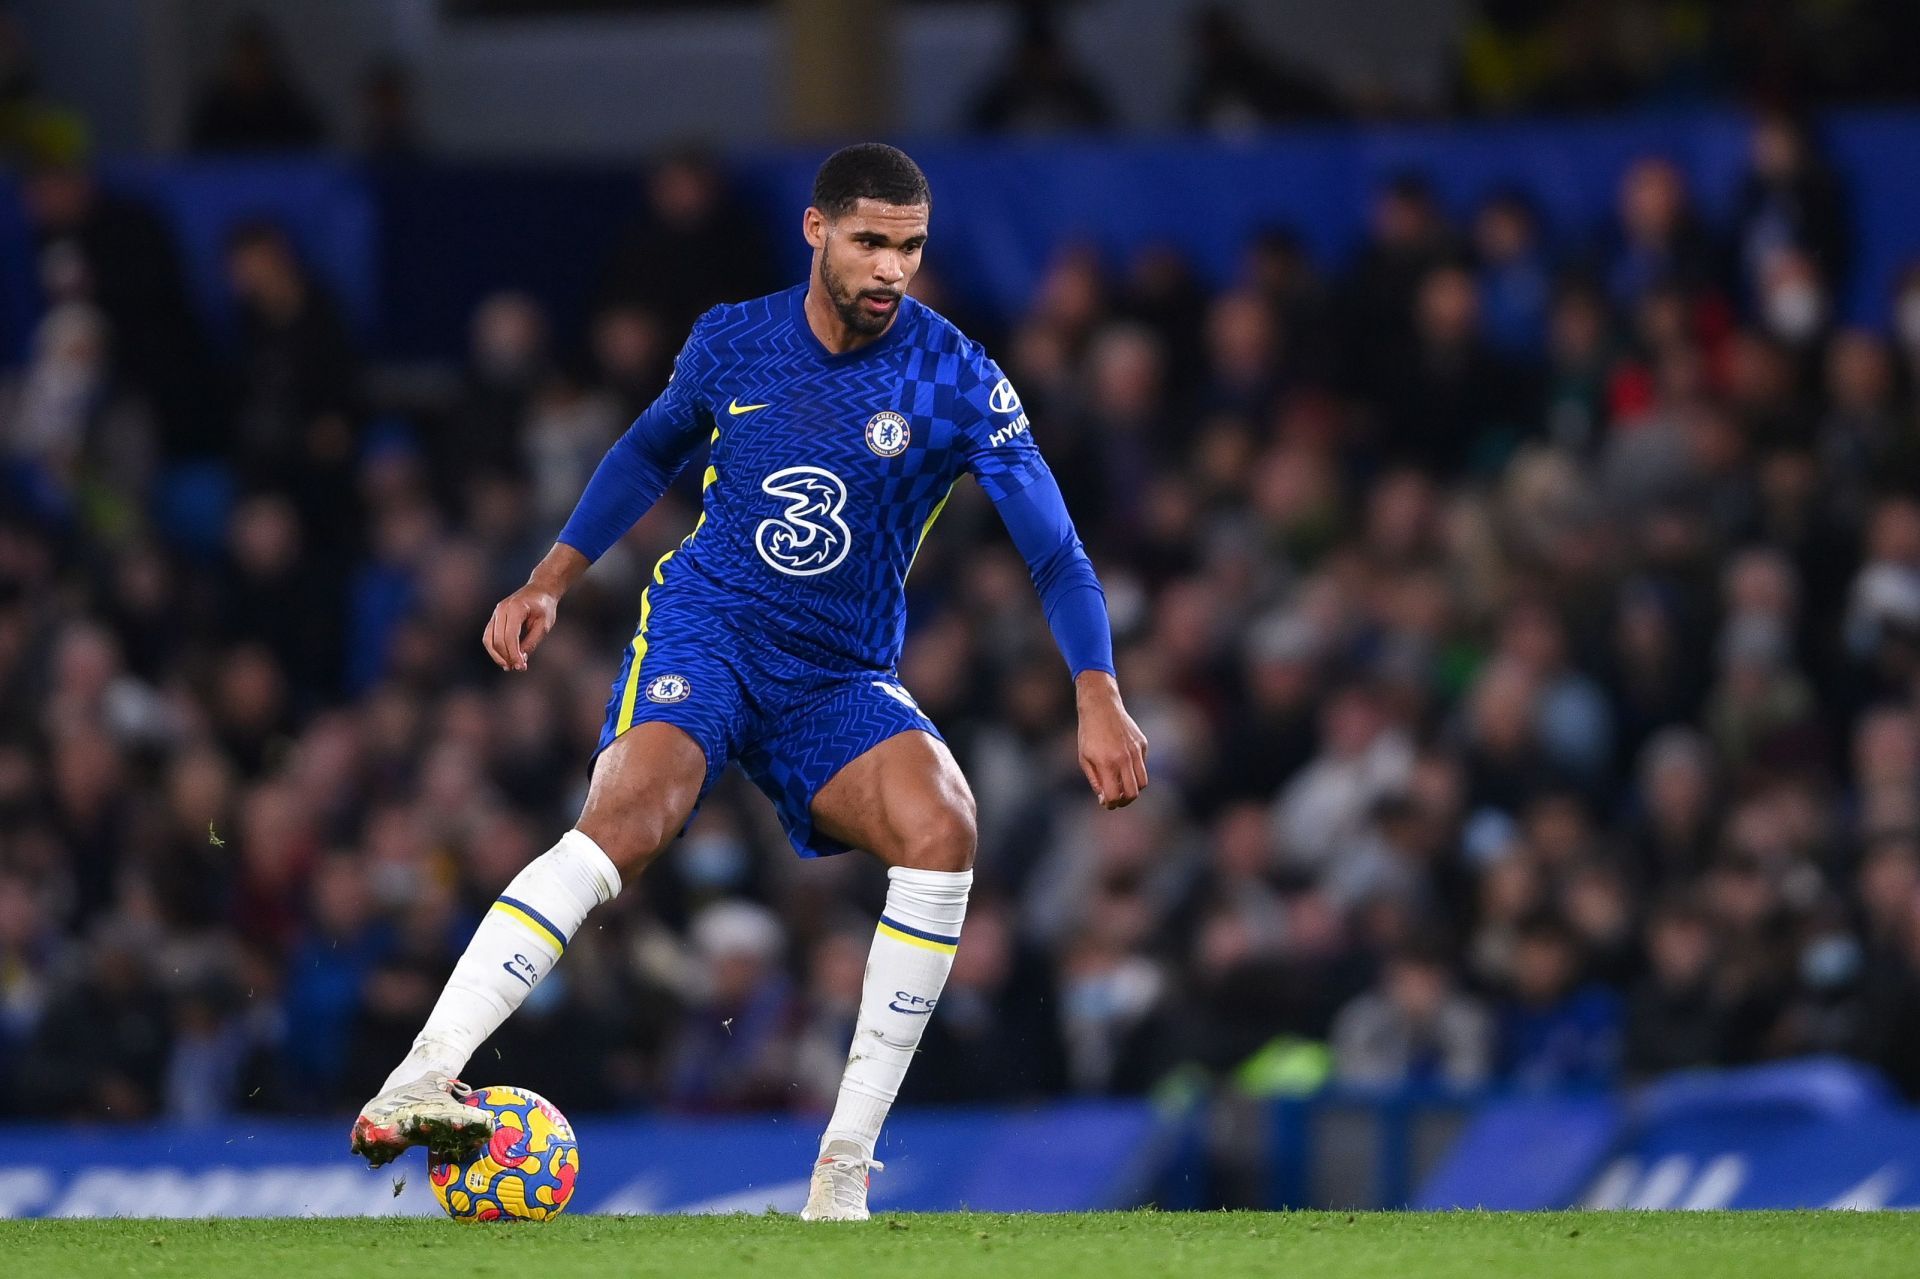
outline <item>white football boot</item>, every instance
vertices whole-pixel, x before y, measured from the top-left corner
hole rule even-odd
[[[367,1102],[353,1124],[350,1149],[368,1160],[370,1168],[385,1165],[416,1144],[428,1147],[431,1156],[464,1157],[489,1141],[497,1122],[488,1110],[464,1104],[472,1090],[440,1072],[430,1072],[411,1082],[391,1088]]]
[[[802,1221],[868,1221],[870,1216],[867,1203],[871,1171],[883,1171],[884,1165],[879,1161],[863,1155],[856,1144],[848,1141],[832,1141],[827,1143],[813,1169],[808,1199],[800,1214]]]

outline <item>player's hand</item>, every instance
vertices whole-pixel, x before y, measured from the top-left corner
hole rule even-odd
[[[520,588],[497,605],[483,634],[483,644],[490,657],[505,671],[525,671],[529,658],[552,628],[557,616],[558,598],[553,592],[530,583]]]
[[[1104,672],[1085,671],[1075,680],[1079,713],[1079,760],[1084,773],[1102,807],[1111,810],[1131,804],[1147,786],[1147,739],[1124,708],[1115,680]]]

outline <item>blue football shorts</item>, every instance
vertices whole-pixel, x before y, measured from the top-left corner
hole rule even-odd
[[[614,681],[595,757],[635,724],[664,721],[682,729],[698,743],[707,759],[702,800],[732,761],[769,797],[794,849],[804,858],[846,852],[848,846],[814,829],[810,808],[815,796],[843,767],[886,739],[915,729],[944,740],[893,673],[857,668],[836,669],[806,661],[767,643],[763,636],[746,636],[704,602],[655,589]]]

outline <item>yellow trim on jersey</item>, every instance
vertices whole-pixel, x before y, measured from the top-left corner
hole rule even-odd
[[[632,727],[640,683],[640,670],[648,645],[646,633],[651,609],[650,597],[652,588],[650,584],[642,593],[639,625],[632,642],[632,656],[616,729],[615,736],[622,735]],[[675,547],[666,552],[656,563],[652,575],[654,583],[663,584],[662,572],[665,564],[679,548]]]
[[[957,952],[957,943],[943,943],[912,935],[893,927],[882,921],[877,926],[878,933],[896,941],[936,953],[950,955]]]
[[[640,667],[648,647],[647,632],[651,609],[650,597],[652,587],[651,583],[642,593],[639,625],[632,642],[632,656],[615,731],[616,738],[631,729],[637,705]],[[664,585],[663,572],[665,565],[677,551],[689,545],[705,523],[706,514],[703,508],[694,527],[678,546],[671,548],[660,557],[652,570],[652,584]],[[717,467],[709,464],[703,476],[702,494],[717,481]],[[720,432],[716,426],[710,437],[710,446],[718,444]]]
[[[923,524],[908,565],[907,574],[910,574],[922,546],[935,522],[939,517],[950,499],[958,483],[957,479],[935,506]]]

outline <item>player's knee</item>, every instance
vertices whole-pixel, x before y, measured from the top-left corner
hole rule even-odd
[[[582,815],[576,827],[594,840],[621,873],[623,883],[629,883],[663,852],[677,834],[659,811],[640,804],[610,810],[604,807],[590,809]]]
[[[624,882],[632,882],[676,837],[697,803],[706,762],[700,748],[682,729],[649,722],[621,736],[598,758],[585,804],[575,826],[595,841],[620,871]]]
[[[969,806],[950,804],[935,809],[908,834],[901,851],[900,864],[916,869],[950,872],[965,871],[973,865],[977,841],[977,831],[974,815]]]

